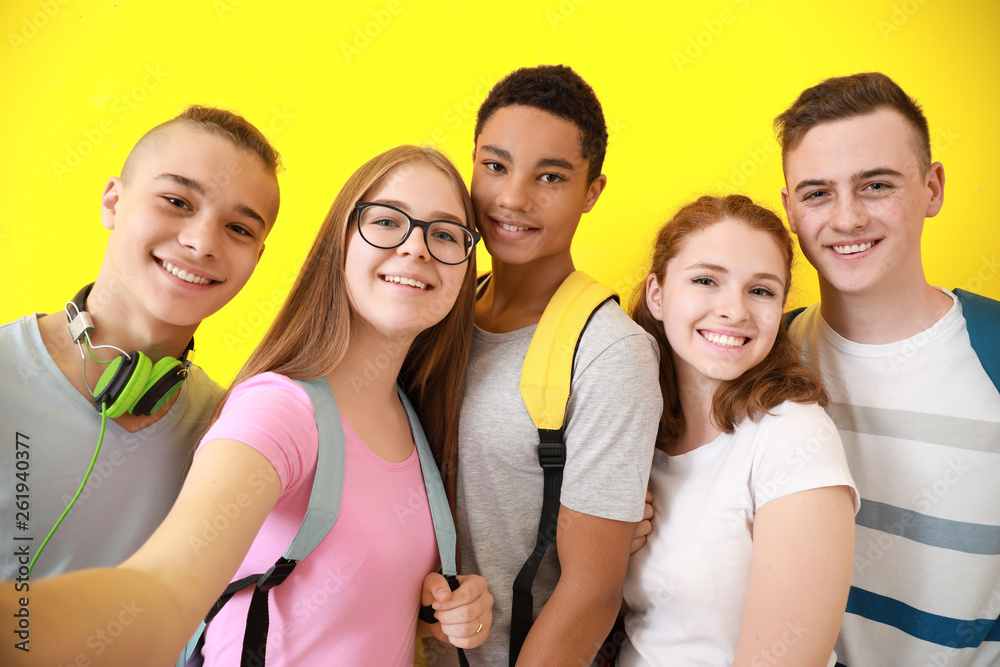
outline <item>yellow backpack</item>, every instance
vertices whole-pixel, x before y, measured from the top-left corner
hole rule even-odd
[[[579,341],[594,312],[609,299],[619,300],[616,293],[581,271],[575,271],[566,278],[548,303],[535,331],[523,364],[520,385],[522,399],[539,433],[540,443],[538,447],[539,463],[544,471],[543,501],[535,548],[522,567],[513,584],[513,598],[510,643],[510,665],[514,665],[533,621],[532,584],[539,565],[551,542],[555,539],[563,471],[566,455],[564,440],[564,421],[570,393],[574,360]]]

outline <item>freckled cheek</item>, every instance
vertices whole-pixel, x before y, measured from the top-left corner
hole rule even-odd
[[[804,245],[815,241],[817,231],[822,227],[829,216],[823,215],[816,211],[812,211],[801,209],[792,212],[792,216],[796,222],[794,226],[796,230],[792,233],[797,239],[800,245]]]
[[[870,208],[870,214],[880,220],[885,224],[889,226],[894,226],[907,225],[908,221],[916,219],[923,220],[923,211],[908,202],[898,199],[888,199],[875,203]]]

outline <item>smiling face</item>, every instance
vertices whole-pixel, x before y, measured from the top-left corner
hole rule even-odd
[[[248,281],[264,248],[264,240],[278,213],[278,186],[275,176],[254,153],[237,148],[225,139],[179,123],[165,129],[148,143],[131,170],[126,184],[116,177],[108,182],[102,200],[102,221],[112,233],[97,282],[122,297],[121,306],[130,318],[143,319],[155,327],[158,323],[185,327],[194,326],[229,302]]]
[[[346,281],[356,325],[363,322],[383,336],[408,344],[422,331],[441,321],[453,307],[468,268],[468,262],[450,266],[437,261],[429,254],[421,228],[415,228],[404,243],[396,248],[384,249],[372,246],[359,235],[356,219],[352,216],[348,229],[348,246],[345,264]],[[445,220],[466,225],[465,205],[449,179],[440,169],[425,163],[409,163],[395,168],[364,196],[364,201],[391,205],[420,220]]]
[[[935,163],[924,173],[914,129],[898,111],[883,108],[873,113],[818,125],[810,129],[785,159],[786,188],[782,189],[782,199],[790,224],[806,257],[819,273],[823,299],[840,294],[876,295],[905,293],[909,285],[925,284],[919,244],[925,217],[935,216],[943,203],[944,174],[940,163]]]
[[[732,220],[726,219],[686,238],[680,251],[667,264],[661,285],[652,274],[646,281],[646,300],[652,316],[661,322],[672,351],[679,388],[703,388],[710,396],[721,382],[735,379],[762,361],[770,351],[776,337],[781,316],[789,269],[780,247],[769,234]]]
[[[477,139],[471,188],[479,230],[494,262],[522,265],[538,262],[570,260],[570,246],[581,215],[592,209],[607,182],[603,174],[588,184],[589,161],[582,156],[579,130],[574,123],[534,107],[510,106],[497,110],[485,124]]]

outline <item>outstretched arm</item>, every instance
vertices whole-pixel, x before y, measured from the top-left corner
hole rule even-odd
[[[30,583],[30,653],[18,651],[9,640],[0,643],[0,663],[7,665],[89,664],[94,665],[173,665],[188,639],[236,572],[259,529],[281,494],[281,486],[273,466],[258,452],[245,444],[229,440],[216,440],[205,444],[195,459],[180,494],[168,516],[140,550],[119,567],[84,570]],[[11,619],[18,602],[12,583],[5,581],[0,599],[0,615]]]
[[[845,610],[850,584],[854,546],[854,507],[850,489],[844,485],[802,491],[766,503],[755,515],[753,530],[753,560],[734,667],[750,667],[761,664],[776,666],[825,667],[831,655]]]

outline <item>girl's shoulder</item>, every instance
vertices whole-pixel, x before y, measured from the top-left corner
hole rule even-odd
[[[210,427],[203,439],[203,444],[213,439],[226,439],[241,442],[258,451],[271,463],[282,482],[282,488],[287,492],[303,480],[310,479],[315,465],[318,442],[318,433],[312,404],[307,393],[299,384],[283,375],[268,372],[254,376],[234,387],[216,422]]]
[[[803,403],[791,401],[785,401],[770,410],[773,420],[790,425],[802,423],[809,423],[817,421],[829,422],[830,419],[824,408],[814,402]]]
[[[841,447],[839,432],[835,424],[822,407],[815,403],[801,403],[790,401],[785,401],[772,409],[755,422],[746,419],[737,428],[737,433],[753,439],[762,452],[779,450],[784,446],[792,443],[813,442],[825,444],[834,444],[837,448]]]
[[[266,372],[251,377],[232,388],[227,405],[248,400],[258,401],[265,400],[274,400],[284,402],[290,401],[303,406],[308,406],[311,412],[312,406],[307,393],[303,387],[287,376],[273,372]]]
[[[848,486],[851,490],[855,513],[859,506],[859,497],[848,467],[838,429],[824,409],[815,403],[785,402],[772,409],[770,414],[761,419],[755,435],[753,463],[751,477],[755,505],[759,508],[767,502],[796,492],[831,486]]]

